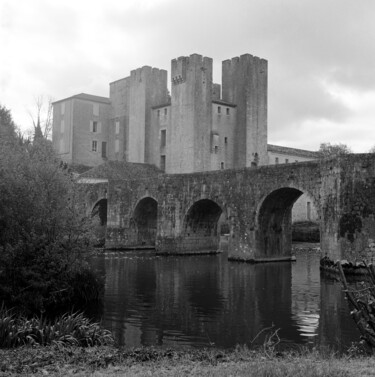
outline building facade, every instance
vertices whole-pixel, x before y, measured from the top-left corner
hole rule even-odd
[[[53,142],[56,150],[65,162],[95,166],[101,164],[105,159],[141,163],[153,164],[168,173],[187,173],[267,164],[267,61],[248,54],[222,62],[222,85],[213,83],[212,74],[212,59],[196,54],[171,60],[171,95],[168,90],[167,71],[146,66],[132,71],[130,76],[110,83],[109,98],[94,96],[82,93],[53,103]]]

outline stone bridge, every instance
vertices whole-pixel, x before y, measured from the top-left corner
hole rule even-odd
[[[304,192],[310,196],[319,214],[322,252],[332,260],[345,259],[353,261],[359,259],[372,260],[375,250],[375,154],[351,154],[339,159],[247,168],[238,170],[226,170],[189,174],[169,175],[158,172],[154,169],[146,169],[136,174],[119,173],[119,163],[106,163],[99,173],[94,168],[88,176],[82,175],[80,182],[87,185],[86,206],[88,213],[100,202],[106,201],[107,211],[105,248],[132,248],[154,246],[158,254],[184,254],[217,252],[219,245],[218,221],[228,223],[228,259],[259,262],[291,259],[291,211],[294,203]]]

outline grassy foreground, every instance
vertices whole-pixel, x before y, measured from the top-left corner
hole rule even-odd
[[[70,376],[171,376],[286,376],[300,377],[327,376],[375,376],[375,357],[364,357],[336,356],[331,353],[321,353],[314,351],[301,351],[297,353],[270,354],[262,351],[254,351],[241,347],[231,351],[224,351],[211,349],[205,350],[185,350],[181,351],[157,348],[143,348],[128,350],[123,350],[108,346],[87,348],[75,347],[32,347],[28,346],[15,349],[0,349],[0,376]]]

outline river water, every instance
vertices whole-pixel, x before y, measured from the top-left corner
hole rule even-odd
[[[297,252],[297,262],[254,264],[228,262],[226,252],[217,255],[183,256],[156,256],[152,251],[108,252],[95,258],[93,262],[96,268],[105,275],[105,291],[103,307],[100,314],[103,326],[112,332],[119,345],[128,347],[156,345],[170,347],[186,346],[231,348],[239,344],[263,343],[267,333],[266,328],[280,329],[277,333],[282,343],[329,347],[342,351],[359,339],[359,333],[349,315],[348,307],[339,282],[320,276],[319,265],[320,254],[312,249]]]

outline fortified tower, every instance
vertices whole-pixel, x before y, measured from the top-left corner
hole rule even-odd
[[[235,143],[233,161],[233,167],[238,168],[247,167],[253,164],[264,165],[268,164],[267,157],[267,61],[249,54],[245,54],[222,62],[222,98],[223,100],[237,105],[237,117],[234,131]]]
[[[153,146],[157,143],[158,137],[158,131],[151,128],[151,107],[168,101],[167,75],[167,71],[147,66],[131,71],[131,76],[110,84],[110,97],[112,105],[112,114],[114,125],[110,134],[111,141],[115,144],[114,149],[117,153],[121,154],[120,148],[123,148],[122,159],[129,162],[142,163],[154,163],[155,156],[152,155]],[[119,143],[119,147],[115,145]]]
[[[166,166],[166,173],[187,173],[211,170],[210,144],[211,142],[210,137],[212,118],[212,59],[197,54],[193,54],[188,57],[182,57],[172,60],[171,74],[172,86],[171,121],[170,133],[171,132],[169,155]]]

